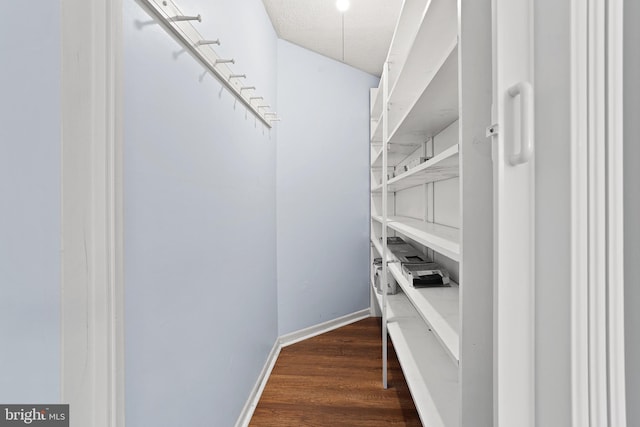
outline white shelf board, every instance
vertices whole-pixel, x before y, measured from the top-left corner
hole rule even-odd
[[[457,0],[430,0],[426,11],[423,15],[419,27],[403,60],[397,79],[391,81],[391,89],[389,93],[390,103],[408,109],[415,103],[416,97],[422,94],[446,59],[457,42]]]
[[[401,66],[405,61],[411,45],[416,36],[421,23],[423,20],[429,0],[404,0],[391,42],[386,60],[389,64],[390,70],[389,80],[390,86],[394,85],[402,68]]]
[[[444,61],[426,87],[416,89],[416,95],[411,102],[401,103],[391,100],[391,108],[389,112],[390,142],[398,144],[413,144],[418,145],[439,133],[459,117],[458,94],[458,55],[457,42],[450,47]],[[417,91],[423,89],[421,93]]]
[[[382,246],[380,241],[373,237],[373,234],[371,237],[371,241],[374,247],[378,253],[379,254],[381,255],[382,253]]]
[[[422,164],[402,174],[395,177],[388,181],[388,190],[394,192],[421,184],[453,178],[459,176],[459,146],[456,144]]]
[[[370,283],[371,291],[375,296],[376,301],[378,305],[378,307],[382,312],[382,295],[377,292],[375,286],[373,282],[373,280],[371,280]]]
[[[454,282],[448,287],[414,288],[403,275],[399,263],[389,264],[389,270],[413,305],[416,311],[425,323],[431,327],[438,340],[449,356],[457,364],[459,360],[459,333],[460,327],[459,298],[459,286]],[[372,242],[378,253],[382,254],[382,247],[381,243],[372,238]],[[396,259],[390,253],[388,260]]]
[[[374,88],[370,88],[370,116],[374,118],[374,110],[375,110],[374,106],[376,102],[376,99],[378,95],[379,91],[379,87],[372,87]]]
[[[381,86],[382,82],[382,78],[380,81],[380,86],[377,88],[372,88],[371,90],[370,109],[371,117],[380,117],[382,112],[382,90]]]
[[[373,281],[370,282],[372,291],[374,293],[378,306],[382,312],[382,302],[383,298],[382,294],[377,292],[374,284]],[[387,296],[387,300],[393,305],[395,305],[396,300],[402,299],[406,299],[406,296],[400,292],[394,295],[388,294]]]
[[[454,178],[459,176],[459,145],[455,144],[429,160],[414,168],[404,173],[393,178],[388,181],[388,191],[393,192],[398,191],[418,185],[431,182]],[[377,185],[372,188],[372,192],[382,192],[382,185]]]
[[[421,144],[389,144],[389,148],[387,154],[387,162],[389,167],[395,167],[401,162],[409,155],[415,151]],[[381,155],[372,160],[372,168],[382,168],[382,157]]]
[[[379,116],[371,116],[379,118],[372,120],[371,125],[371,135],[370,135],[372,143],[383,143],[382,136],[382,132],[383,128],[382,123],[383,119],[381,115]]]
[[[389,269],[407,297],[423,320],[429,325],[440,342],[454,362],[459,364],[459,286],[454,282],[448,287],[414,288],[402,274],[400,266],[396,264],[390,264]]]
[[[381,161],[382,155],[381,157],[382,151],[382,146],[378,144],[372,144],[371,151],[371,165],[373,169],[374,165],[380,158],[380,166],[377,167],[381,167]]]
[[[444,351],[432,332],[418,315],[412,305],[403,293],[399,293],[388,298],[388,332],[391,338],[416,407],[423,425],[431,427],[453,427],[459,425],[459,383],[457,367]]]
[[[455,261],[460,261],[460,234],[459,229],[406,217],[394,216],[388,218],[387,224],[389,228],[393,229],[425,246],[430,248]],[[373,216],[372,218],[382,224],[382,216]]]

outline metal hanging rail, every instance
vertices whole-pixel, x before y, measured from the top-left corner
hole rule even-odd
[[[219,39],[212,40],[203,38],[192,23],[194,21],[201,22],[201,15],[191,16],[185,16],[174,2],[170,0],[140,0],[177,39],[183,44],[185,48],[193,54],[236,98],[262,122],[270,129],[274,121],[280,121],[276,113],[260,110],[270,107],[266,105],[257,105],[251,102],[255,91],[255,86],[242,86],[243,81],[247,75],[233,73],[228,64],[235,64],[235,59],[225,59],[218,56],[211,46],[221,44]]]

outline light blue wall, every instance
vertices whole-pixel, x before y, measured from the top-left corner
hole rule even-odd
[[[0,26],[0,160],[0,323],[0,403],[54,403],[60,400],[60,344],[59,312],[60,296],[60,59],[61,44],[60,23],[60,2],[50,0],[2,1],[3,22]]]
[[[281,40],[278,44],[278,107],[283,120],[279,126],[277,166],[278,254],[278,314],[281,335],[367,308],[369,304],[369,160],[369,88],[377,86],[378,78]]]
[[[640,169],[637,164],[640,159],[640,122],[638,118],[640,114],[640,83],[638,79],[640,72],[640,28],[637,24],[640,19],[640,2],[627,0],[624,4],[624,159],[625,248],[625,326],[627,401],[628,426],[640,426],[640,368],[638,362],[640,358],[640,200]]]
[[[234,106],[234,99],[210,74],[201,79],[203,68],[157,24],[147,24],[151,19],[134,0],[124,0],[125,79],[124,144],[125,153],[126,416],[127,427],[233,426],[277,337],[276,239],[275,171],[276,161],[276,134],[265,131],[241,105]],[[235,71],[248,74],[247,84],[255,85],[271,106],[276,104],[276,71],[277,39],[261,1],[183,0],[179,3],[185,14],[202,14],[201,33],[208,38],[221,38],[223,45],[216,49],[222,56],[236,58]]]

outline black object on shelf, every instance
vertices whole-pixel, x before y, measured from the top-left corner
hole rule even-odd
[[[438,264],[433,262],[427,262],[429,263],[413,264],[402,264],[402,270],[403,274],[410,284],[417,288],[420,287],[439,287],[441,286],[450,287],[450,281],[448,272]]]

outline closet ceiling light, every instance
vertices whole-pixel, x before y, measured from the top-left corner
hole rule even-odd
[[[344,63],[374,75],[380,77],[402,5],[404,0],[351,0],[348,11],[340,13],[337,9],[337,0],[262,0],[279,38],[341,62],[344,47]],[[342,42],[342,19],[344,17],[345,46]]]
[[[345,12],[349,9],[350,3],[350,1],[348,0],[337,0],[336,5],[337,9],[341,12]]]

